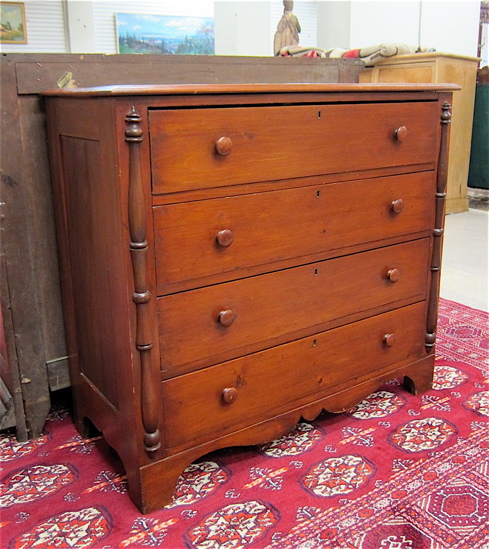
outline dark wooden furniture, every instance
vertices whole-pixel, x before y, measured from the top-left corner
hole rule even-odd
[[[194,459],[219,447],[265,442],[289,431],[301,417],[312,419],[324,409],[335,413],[350,408],[386,381],[401,375],[412,392],[428,390],[432,379],[447,166],[451,86],[293,85],[262,85],[123,87],[47,92],[47,110],[67,331],[78,428],[83,432],[88,417],[120,455],[128,475],[131,497],[144,514],[170,502],[179,473]]]
[[[0,219],[2,234],[0,241],[0,297],[7,341],[5,363],[7,371],[0,379],[1,400],[6,404],[5,413],[0,408],[0,427],[16,426],[18,440],[37,437],[41,434],[51,403],[51,393],[70,385],[59,285],[59,274],[48,161],[44,108],[40,94],[44,89],[69,86],[84,87],[119,84],[242,83],[257,82],[358,82],[358,76],[364,65],[362,61],[351,59],[268,58],[229,56],[108,55],[92,54],[12,54],[0,55],[1,141]]]

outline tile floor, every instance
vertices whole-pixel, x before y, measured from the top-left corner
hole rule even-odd
[[[478,309],[489,311],[488,288],[488,254],[489,212],[479,209],[470,209],[466,212],[446,215],[440,296]]]

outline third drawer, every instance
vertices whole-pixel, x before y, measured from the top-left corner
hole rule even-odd
[[[252,277],[165,296],[158,299],[160,342],[162,369],[172,375],[192,370],[271,346],[281,341],[310,334],[330,327],[335,320],[369,316],[369,311],[380,312],[408,302],[420,301],[426,298],[427,276],[430,252],[430,238],[413,241]]]

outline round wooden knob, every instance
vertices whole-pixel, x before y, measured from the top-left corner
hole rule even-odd
[[[233,147],[232,140],[228,137],[222,137],[217,140],[215,145],[217,153],[222,156],[226,156],[230,154],[232,150],[232,145]]]
[[[218,322],[224,327],[230,327],[234,322],[236,318],[236,316],[232,310],[224,310],[219,313],[218,318]]]
[[[400,271],[396,268],[394,268],[387,271],[387,277],[390,281],[394,283],[398,281],[400,277]]]
[[[406,127],[404,126],[400,126],[399,128],[395,130],[395,137],[399,142],[403,142],[406,140],[408,132]]]
[[[231,404],[237,400],[238,396],[238,391],[236,388],[232,387],[233,388],[225,388],[222,392],[222,400],[227,404]]]
[[[233,243],[234,237],[232,231],[228,229],[224,229],[224,230],[219,231],[216,236],[216,240],[218,244],[222,247],[228,247]]]
[[[398,199],[391,202],[390,208],[394,213],[398,214],[402,212],[404,208],[404,204],[402,199]]]
[[[385,334],[383,340],[384,345],[387,347],[391,347],[395,344],[396,340],[396,339],[395,335],[391,333],[392,334]]]

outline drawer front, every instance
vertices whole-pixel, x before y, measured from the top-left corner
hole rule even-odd
[[[163,370],[188,371],[191,365],[198,367],[233,358],[249,351],[248,346],[256,350],[270,346],[276,338],[309,329],[309,333],[320,330],[321,325],[331,321],[405,299],[420,300],[425,298],[430,240],[426,238],[406,243],[221,284],[158,298],[159,324]]]
[[[435,162],[437,135],[437,104],[433,102],[414,103],[359,104],[337,105],[316,105],[151,111],[150,116],[151,149],[153,173],[153,192],[157,194],[274,180]]]
[[[434,176],[432,171],[415,174],[284,190],[155,207],[154,218],[158,293],[169,293],[167,286],[177,282],[230,272],[235,273],[244,268],[263,265],[292,258],[407,234],[432,228],[434,221]]]
[[[306,338],[162,382],[166,424],[166,439],[169,447],[176,447],[210,435],[217,437],[232,431],[236,428],[251,425],[275,413],[280,413],[297,406],[299,399],[303,404],[327,395],[337,385],[349,382],[353,385],[361,382],[363,377],[375,371],[381,372],[391,365],[401,366],[424,356],[425,307],[423,302],[413,305]],[[391,347],[386,345],[385,336],[389,334],[395,335],[390,339]]]

